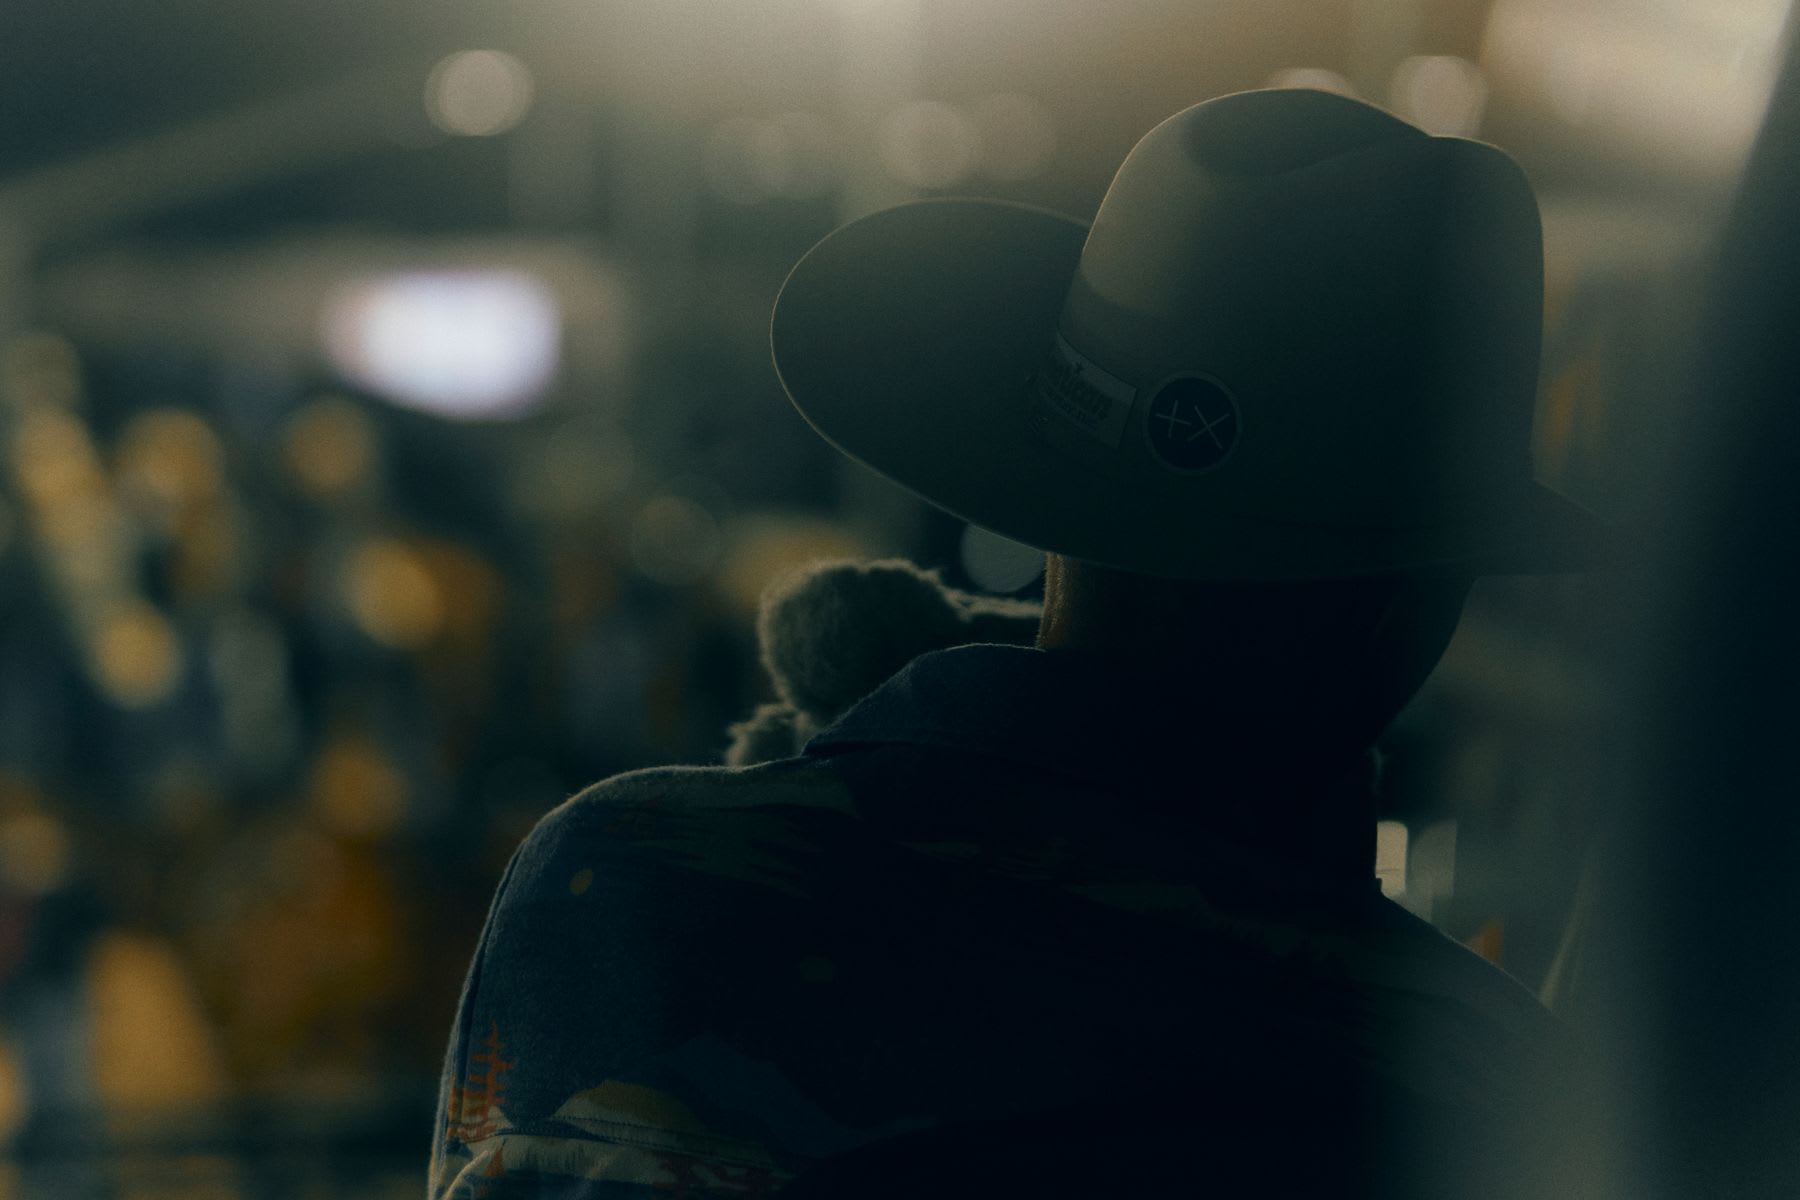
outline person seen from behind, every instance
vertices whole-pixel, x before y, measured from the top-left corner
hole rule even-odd
[[[841,451],[962,519],[1047,552],[1045,601],[1035,645],[969,643],[919,654],[789,756],[756,766],[641,770],[600,782],[547,816],[513,857],[471,968],[446,1065],[430,1182],[433,1197],[1313,1195],[1558,1195],[1577,1168],[1550,1134],[1577,1048],[1522,986],[1382,897],[1374,878],[1373,743],[1437,664],[1479,575],[1578,569],[1606,544],[1595,518],[1530,478],[1529,448],[1541,315],[1541,234],[1533,191],[1511,158],[1488,144],[1428,134],[1370,105],[1318,91],[1264,90],[1221,97],[1175,114],[1144,136],[1122,165],[1091,224],[1019,204],[970,198],[916,201],[852,222],[813,247],[783,285],[771,323],[775,367],[800,414]],[[807,630],[817,654],[850,653],[854,631]]]

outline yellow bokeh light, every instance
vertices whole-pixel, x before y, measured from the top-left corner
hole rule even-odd
[[[357,736],[343,736],[332,741],[321,750],[311,775],[310,798],[315,811],[328,829],[340,835],[361,838],[383,836],[395,830],[404,817],[410,792],[404,775],[374,741]]]
[[[454,596],[457,602],[444,608],[441,621],[442,632],[467,643],[486,644],[504,592],[503,580],[491,565],[478,555],[457,544],[433,540],[417,547],[418,560],[432,578],[435,589],[440,596]]]
[[[329,396],[310,402],[291,418],[284,433],[283,454],[288,471],[303,491],[320,500],[338,499],[355,491],[370,479],[377,454],[375,432],[368,417],[355,404],[341,397]]]
[[[93,1080],[100,1099],[111,1108],[137,1111],[186,1109],[224,1099],[228,1082],[220,1049],[192,981],[172,948],[158,938],[114,932],[102,937],[92,954],[87,979],[93,1023]]]
[[[69,412],[55,409],[36,409],[23,418],[15,436],[13,451],[17,475],[25,493],[34,504],[45,509],[79,496],[100,492],[104,480],[94,448],[84,425]]]
[[[361,545],[347,560],[343,576],[344,596],[354,621],[371,639],[394,648],[411,649],[425,645],[437,635],[443,625],[444,605],[436,580],[420,556],[401,541],[375,538]]]
[[[101,616],[92,645],[94,679],[109,698],[127,708],[149,707],[170,697],[179,679],[182,657],[178,638],[169,621],[154,606],[136,601],[116,604]]]
[[[0,1040],[0,1138],[11,1140],[31,1112],[29,1092],[17,1059],[10,1046]],[[16,1178],[0,1171],[0,1196],[10,1197],[24,1194]]]
[[[153,409],[133,418],[122,434],[118,459],[120,480],[128,492],[152,503],[176,507],[215,496],[223,483],[222,449],[215,431],[198,414],[178,409]]]
[[[38,515],[38,530],[47,544],[59,552],[84,551],[101,544],[110,535],[115,514],[114,507],[98,494],[77,493],[45,508]]]
[[[199,511],[181,530],[172,571],[172,583],[179,597],[184,600],[223,593],[233,581],[236,568],[240,566],[241,533],[231,511],[217,505]]]

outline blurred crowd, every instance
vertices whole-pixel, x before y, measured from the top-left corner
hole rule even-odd
[[[288,1104],[428,1103],[469,953],[506,856],[537,817],[590,780],[653,762],[718,762],[727,724],[758,699],[750,616],[764,579],[796,559],[854,549],[848,537],[805,517],[731,519],[700,483],[645,491],[611,486],[621,448],[556,422],[459,427],[354,396],[265,381],[202,384],[163,364],[84,357],[64,338],[37,332],[10,346],[0,535],[0,1133],[29,1141],[96,1104],[124,1120],[229,1107],[248,1098]],[[179,396],[226,397],[226,404],[180,402]]]

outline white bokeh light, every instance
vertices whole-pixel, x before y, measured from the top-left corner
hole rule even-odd
[[[453,54],[440,61],[429,74],[426,86],[426,109],[433,123],[445,132],[461,136],[493,136],[514,128],[530,110],[534,91],[530,70],[516,57],[496,50],[469,50]]]
[[[1397,66],[1390,80],[1389,95],[1390,108],[1398,115],[1437,135],[1472,136],[1478,131],[1486,102],[1488,89],[1485,76],[1475,63],[1455,55],[1427,55],[1407,58]]]
[[[472,269],[408,272],[352,282],[331,295],[324,311],[323,334],[329,361],[352,382],[397,404],[443,416],[466,419],[517,416],[533,408],[556,374],[560,359],[562,315],[555,295],[543,281],[520,270]]]
[[[922,100],[906,103],[895,109],[883,122],[879,134],[879,150],[882,164],[893,178],[913,188],[934,189],[953,187],[967,180],[977,165],[982,150],[981,136],[970,119],[958,107],[939,101]]]
[[[1043,572],[1045,565],[1044,552],[970,524],[963,532],[960,549],[961,564],[969,577],[983,591],[1000,594],[1017,592],[1034,583]]]

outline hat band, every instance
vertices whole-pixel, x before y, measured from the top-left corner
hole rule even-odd
[[[1042,441],[1073,452],[1091,468],[1120,479],[1141,479],[1147,468],[1154,476],[1190,477],[1212,471],[1231,453],[1242,426],[1237,401],[1219,379],[1198,370],[1175,371],[1150,388],[1142,388],[1109,371],[1075,348],[1059,330],[1026,384],[1027,424]],[[1142,446],[1126,444],[1131,431]]]
[[[1372,513],[1341,496],[1332,502],[1306,501],[1264,490],[1252,496],[1241,493],[1241,479],[1228,481],[1214,473],[1237,447],[1243,417],[1235,397],[1214,376],[1198,370],[1175,371],[1146,386],[1134,385],[1082,353],[1058,329],[1014,399],[1026,434],[1067,464],[1074,484],[1081,474],[1102,477],[1139,494],[1153,494],[1183,507],[1199,506],[1218,516],[1266,523],[1352,530],[1393,529],[1487,520],[1517,504],[1529,484],[1521,478],[1516,486],[1430,487],[1403,498],[1386,513]]]
[[[1109,373],[1072,347],[1058,330],[1048,353],[1032,375],[1030,392],[1037,407],[1112,450],[1119,450],[1138,389]]]

